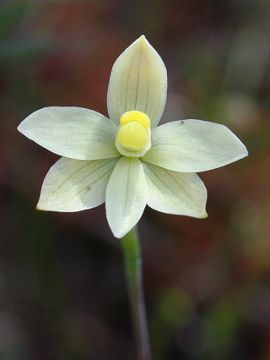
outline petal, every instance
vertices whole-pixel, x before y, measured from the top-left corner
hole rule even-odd
[[[93,160],[117,157],[119,154],[114,145],[116,130],[114,123],[106,118],[102,115],[94,111],[88,109],[76,107],[47,107],[36,111],[30,115],[19,125],[18,130],[30,139],[49,150],[59,155],[81,160]]]
[[[105,200],[105,193],[108,180],[117,161],[116,159],[108,159],[92,161],[83,161],[66,158],[60,158],[50,169],[45,178],[42,186],[41,193],[37,208],[41,210],[57,211],[62,212],[73,212],[92,208],[102,204]]]
[[[223,166],[238,160],[248,155],[247,149],[239,139],[226,127],[222,125],[205,121],[197,120],[192,119],[172,122],[160,126],[152,130],[152,147],[145,155],[143,159],[148,162],[174,171],[191,172],[197,172],[209,170]]]
[[[118,125],[121,115],[127,111],[136,110],[144,112],[150,117],[152,127],[157,125],[163,112],[166,100],[167,88],[167,74],[165,65],[157,52],[149,43],[144,36],[141,36],[126,49],[118,58],[114,64],[111,73],[108,91],[107,102],[109,115]]]
[[[207,197],[207,191],[203,182],[195,173],[181,173],[172,171],[153,165],[144,163],[145,173],[148,185],[148,192],[149,192],[147,204],[152,208],[158,211],[171,214],[184,215],[199,218],[205,218],[207,214],[205,209]]]
[[[131,159],[122,157],[115,167],[109,181],[106,192],[106,211],[108,222],[115,237],[120,238],[130,231],[137,223],[142,215],[147,201],[147,186],[142,163],[137,159]]]

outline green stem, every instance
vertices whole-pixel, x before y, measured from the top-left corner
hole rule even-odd
[[[137,230],[136,227],[121,239],[124,258],[125,269],[129,295],[130,305],[132,314],[134,330],[136,340],[137,352],[137,360],[150,360],[151,358],[147,324],[143,290],[142,279],[142,265],[140,244]]]

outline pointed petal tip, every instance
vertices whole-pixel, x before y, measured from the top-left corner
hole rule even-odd
[[[198,208],[196,212],[192,213],[194,214],[190,216],[196,219],[203,220],[208,218],[208,214],[205,208],[203,209]]]
[[[238,154],[236,154],[234,158],[231,158],[233,159],[229,162],[231,163],[235,162],[244,158],[248,156],[249,154],[247,149],[245,145],[238,139],[240,142],[241,146],[238,152]]]
[[[208,217],[208,212],[207,214],[206,210],[197,218],[202,219],[207,219]]]
[[[236,155],[234,160],[230,162],[233,162],[239,160],[248,156],[249,154],[247,149],[243,142],[230,130],[227,126],[223,125],[227,131],[228,129],[229,131],[235,139],[235,142],[239,144],[238,151],[238,155]]]
[[[247,148],[243,142],[242,142],[229,128],[229,130],[234,137],[236,141],[237,143],[238,141],[239,147],[239,159],[243,158],[249,155]],[[228,129],[226,126],[224,127],[227,129]]]
[[[144,34],[142,35],[137,39],[140,40],[141,43],[144,44],[148,44],[149,43],[145,35]]]
[[[245,145],[243,143],[243,158],[248,156],[249,154],[249,153]]]
[[[121,239],[122,238],[129,233],[134,226],[136,226],[136,223],[135,225],[130,227],[131,226],[121,229],[120,231],[119,229],[117,230],[112,229],[110,225],[110,227],[114,237],[118,239]]]
[[[51,207],[46,206],[46,204],[40,200],[39,200],[35,208],[38,211],[44,212],[47,211],[47,212],[58,211],[50,208]]]
[[[118,233],[120,232],[115,232],[111,229],[112,232],[114,237],[118,239],[120,239],[124,237],[128,232],[129,231],[122,232]]]
[[[40,202],[38,202],[35,209],[38,211],[45,211],[45,209],[41,207],[43,206],[40,205]]]
[[[148,40],[144,34],[143,34],[134,41],[131,45],[136,45],[142,50],[146,51],[151,49],[152,52],[154,49],[155,53],[156,51]]]
[[[59,210],[55,210],[45,205],[47,204],[45,203],[41,200],[39,200],[35,208],[37,211],[46,212],[44,211],[49,212],[53,212],[53,211],[57,212]]]
[[[142,48],[140,49],[145,49],[150,46],[151,46],[149,42],[146,38],[145,35],[141,35],[134,43],[136,43]]]
[[[26,133],[25,132],[23,124],[23,120],[17,127],[17,131],[21,133],[22,134]]]

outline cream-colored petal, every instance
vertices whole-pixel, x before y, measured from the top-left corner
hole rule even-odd
[[[116,127],[114,123],[102,115],[94,111],[88,109],[76,107],[47,107],[36,111],[30,115],[19,125],[18,130],[27,137],[49,150],[61,156],[82,160],[94,160],[107,158],[111,158],[119,156],[114,144],[116,132]]]
[[[243,144],[226,126],[205,121],[189,119],[189,120],[176,121],[159,126],[152,131],[152,147],[144,156],[144,160],[151,163],[171,170],[183,172],[199,172],[209,170],[223,166],[238,160],[248,155],[247,149]]]
[[[120,238],[127,234],[137,223],[142,216],[147,200],[147,186],[142,163],[137,159],[131,159],[123,157],[117,163],[109,180],[106,192],[106,213],[108,222],[115,237]]]
[[[92,161],[84,161],[66,158],[63,157],[56,162],[50,169],[45,178],[42,187],[39,201],[37,207],[40,210],[67,212],[73,212],[93,208],[101,204],[105,201],[105,195],[106,187],[114,166],[117,162],[117,159],[107,159]]]
[[[126,49],[118,58],[114,64],[111,73],[108,91],[107,102],[109,117],[117,124],[119,124],[119,120],[122,114],[128,111],[137,110],[146,113],[150,118],[152,127],[157,125],[163,112],[166,100],[167,88],[167,74],[165,65],[157,52],[149,43],[144,36],[141,36]]]
[[[151,164],[144,163],[146,177],[148,185],[148,200],[147,204],[152,208],[158,211],[170,214],[184,215],[199,218],[205,218],[207,215],[205,208],[207,199],[207,191],[201,179],[194,173],[183,173],[171,171]]]

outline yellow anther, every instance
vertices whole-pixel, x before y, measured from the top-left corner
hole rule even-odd
[[[120,119],[117,133],[115,143],[116,147],[121,154],[125,156],[132,157],[141,157],[150,149],[151,145],[151,140],[150,119],[145,113],[135,110],[126,112],[122,115]]]
[[[132,151],[139,151],[143,149],[146,145],[148,141],[148,129],[147,129],[139,122],[135,121],[131,121],[120,125],[117,135],[116,142],[121,145],[121,146],[127,150]]]
[[[120,124],[123,125],[132,122],[136,122],[140,124],[145,128],[150,128],[150,119],[145,113],[138,111],[128,111],[123,114],[120,119]]]

